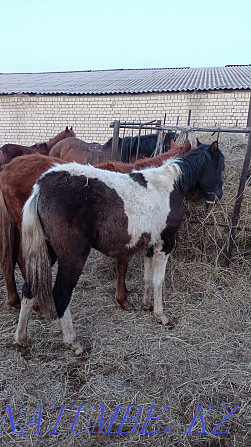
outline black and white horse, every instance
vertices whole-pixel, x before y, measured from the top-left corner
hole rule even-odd
[[[168,324],[168,319],[163,312],[162,297],[162,288],[168,256],[173,248],[177,231],[183,220],[183,199],[187,190],[196,186],[210,203],[222,196],[222,172],[224,168],[224,158],[216,142],[210,145],[201,144],[181,158],[168,160],[160,167],[147,169],[129,174],[116,173],[74,163],[56,165],[43,174],[34,186],[33,191],[23,209],[22,249],[27,271],[27,281],[24,285],[19,322],[15,337],[17,343],[24,346],[27,342],[27,327],[29,315],[36,297],[45,316],[49,318],[55,312],[61,323],[64,342],[79,355],[82,351],[73,328],[69,306],[73,290],[76,285],[92,247],[109,256],[115,257],[121,266],[119,283],[122,289],[116,297],[117,302],[128,311],[132,307],[125,297],[123,262],[132,254],[141,250],[145,250],[145,289],[142,306],[148,310],[151,306],[151,291],[154,296],[154,316],[163,324]],[[58,269],[55,284],[52,290],[50,254],[58,259]]]

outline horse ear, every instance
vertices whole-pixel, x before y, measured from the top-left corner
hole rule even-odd
[[[196,138],[197,146],[198,147],[201,143],[198,138]]]
[[[189,151],[191,148],[191,144],[189,140],[188,139],[185,143],[185,149]]]
[[[68,127],[67,125],[65,130],[68,131]]]
[[[211,145],[210,147],[210,151],[213,153],[216,153],[218,149],[218,141],[214,141]]]
[[[72,131],[73,130],[73,126],[71,126],[70,130]]]

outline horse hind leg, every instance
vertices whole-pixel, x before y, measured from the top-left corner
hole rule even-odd
[[[29,287],[27,282],[25,282],[23,286],[22,292],[23,294],[21,302],[21,308],[19,316],[18,325],[14,336],[14,340],[18,345],[23,346],[28,346],[27,330],[29,317],[32,309],[34,305],[35,299],[31,294],[29,290]]]
[[[73,291],[81,274],[91,247],[85,250],[84,256],[70,257],[66,260],[58,259],[58,270],[53,292],[54,301],[57,313],[61,326],[64,344],[72,350],[77,355],[83,354],[84,349],[77,340],[76,333],[74,329],[69,306]]]

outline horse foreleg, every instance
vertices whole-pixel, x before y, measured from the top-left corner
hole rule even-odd
[[[152,256],[149,256],[145,255],[144,260],[144,277],[145,285],[144,296],[142,301],[142,305],[143,309],[147,310],[151,310],[151,292],[153,287],[152,280],[152,273],[153,275],[152,268]]]
[[[122,257],[117,259],[117,266],[116,264],[117,272],[117,282],[115,299],[116,301],[124,310],[129,311],[133,308],[132,304],[127,300],[126,296],[128,292],[126,288],[125,281],[125,277],[127,272],[128,264],[128,257]]]
[[[168,318],[165,315],[163,311],[162,295],[162,291],[163,283],[165,276],[166,266],[169,255],[161,251],[159,251],[153,255],[152,262],[153,275],[152,279],[154,294],[154,314],[157,320],[163,324],[163,325],[167,325],[169,322]]]

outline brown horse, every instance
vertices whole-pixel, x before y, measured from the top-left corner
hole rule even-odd
[[[88,143],[84,141],[77,138],[70,137],[66,139],[55,144],[51,151],[50,150],[49,156],[59,158],[66,162],[70,162],[75,161],[82,164],[86,164],[88,163],[93,164],[97,164],[110,159],[111,153],[111,147],[106,145],[102,146],[98,143]]]
[[[125,259],[126,263],[133,253],[144,251],[145,257],[145,291],[143,299],[144,308],[151,309],[151,295],[153,291],[154,313],[157,320],[165,325],[170,323],[163,310],[162,289],[168,257],[174,245],[177,232],[183,220],[183,202],[186,191],[196,184],[208,203],[214,202],[215,197],[222,198],[222,172],[224,168],[224,158],[216,141],[210,145],[201,145],[179,158],[167,160],[159,167],[154,167],[128,174],[106,171],[92,166],[75,163],[56,165],[43,174],[35,184],[31,195],[25,204],[23,211],[22,230],[22,248],[26,269],[27,280],[23,286],[23,296],[18,326],[15,335],[16,342],[22,346],[27,344],[27,328],[29,316],[36,296],[44,316],[50,318],[56,314],[60,321],[64,343],[78,355],[84,351],[78,340],[73,326],[69,307],[72,295],[92,248],[116,259],[119,264]],[[57,255],[58,265],[56,280],[52,289],[50,253]],[[126,310],[130,310],[132,306],[124,294],[115,299]]]
[[[96,143],[88,143],[76,138],[68,138],[56,144],[52,149],[49,155],[54,157],[58,157],[67,162],[75,161],[82,164],[88,164],[96,165],[111,160],[112,142],[112,138],[103,145]],[[117,154],[116,155],[116,160],[121,160],[123,162],[136,161],[136,155],[139,136],[132,137],[119,138]],[[151,134],[147,135],[140,136],[140,142],[138,158],[146,157],[150,157],[153,155],[157,142],[158,134]],[[171,140],[171,135],[175,134],[170,132],[164,142],[164,149],[168,151]]]
[[[53,146],[62,140],[69,137],[76,137],[75,133],[71,126],[70,130],[67,125],[65,130],[59,133],[59,134],[52,138],[47,142],[41,143],[37,143],[32,146],[25,146],[14,144],[7,144],[3,145],[0,149],[0,165],[7,164],[13,159],[19,156],[24,155],[28,155],[34,153],[39,153],[44,155],[48,155]]]
[[[10,163],[4,166],[0,176],[0,263],[7,292],[6,305],[11,307],[20,308],[20,299],[16,287],[14,271],[17,262],[25,279],[25,269],[20,248],[20,238],[21,230],[22,210],[25,203],[31,193],[33,185],[43,172],[47,171],[54,163],[64,163],[62,160],[37,154],[30,154],[32,155],[19,157],[15,159]],[[140,160],[133,164],[108,163],[105,169],[121,172],[121,165],[125,167],[126,172],[130,172],[140,166],[141,169],[151,166],[159,166],[168,158],[172,156],[180,156],[187,152],[191,147],[189,140],[184,144],[179,146],[172,142],[172,150],[168,152],[153,158]],[[120,296],[126,288],[125,285],[125,272],[128,266],[119,264],[117,267],[118,279],[116,296]]]

